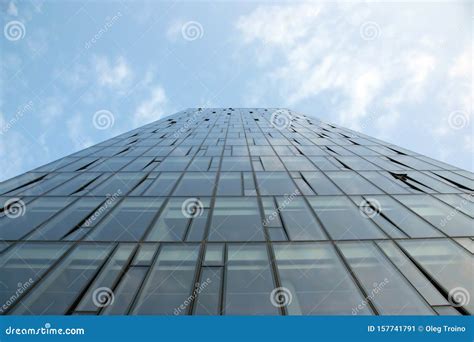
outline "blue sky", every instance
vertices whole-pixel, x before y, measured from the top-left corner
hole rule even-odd
[[[3,34],[0,40],[0,139],[1,181],[187,107],[284,107],[348,127],[469,170],[473,171],[472,60],[473,5],[469,2],[340,2],[276,2],[90,1],[19,1],[1,0]],[[106,127],[100,127],[95,120],[97,111],[109,115]]]

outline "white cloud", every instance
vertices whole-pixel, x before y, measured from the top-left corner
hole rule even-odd
[[[434,130],[451,139],[457,135],[461,144],[460,132],[439,127],[439,122],[445,122],[451,111],[460,110],[471,113],[466,104],[472,103],[472,57],[469,19],[464,14],[465,4],[403,3],[353,3],[340,5],[332,3],[317,4],[313,3],[274,5],[263,5],[238,19],[235,26],[240,35],[244,59],[257,60],[257,76],[248,83],[247,105],[256,105],[276,97],[283,105],[292,108],[312,105],[315,113],[327,120],[396,142],[403,132],[419,128],[421,122],[424,126],[421,134],[427,141]],[[368,23],[375,23],[372,37],[367,35],[363,28]]]
[[[123,56],[116,58],[115,63],[111,62],[108,58],[102,56],[94,58],[94,67],[96,72],[98,84],[104,86],[115,88],[119,88],[128,85],[131,80],[133,76],[133,72]]]
[[[165,113],[165,106],[168,101],[164,89],[160,86],[154,86],[151,91],[150,96],[142,101],[138,106],[133,116],[133,121],[135,126],[142,125],[161,118]]]

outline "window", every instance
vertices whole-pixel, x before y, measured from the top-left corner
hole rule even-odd
[[[0,256],[1,281],[0,292],[0,303],[6,303],[15,295],[20,287],[24,290],[23,294],[27,292],[32,285],[36,283],[49,269],[71,246],[69,243],[19,243],[13,246],[6,252]],[[11,305],[16,304],[22,300],[20,299]]]
[[[168,196],[171,191],[179,178],[181,174],[179,173],[162,172],[158,176],[150,186],[143,194],[145,196]]]
[[[431,315],[435,314],[426,301],[417,293],[413,287],[398,271],[382,253],[374,246],[372,242],[355,242],[351,243],[339,243],[337,244],[352,270],[367,294],[373,294],[369,298],[380,313],[386,315]]]
[[[215,203],[209,237],[209,241],[264,241],[263,226],[259,212],[258,205],[256,198],[251,197],[243,198],[221,198],[217,197]]]
[[[97,270],[108,257],[112,248],[110,244],[87,244],[78,246],[69,254],[46,276],[22,301],[22,305],[16,306],[12,313],[16,315],[62,315],[69,312],[73,304],[96,273]]]
[[[292,198],[290,197],[284,198],[278,196],[277,201],[280,214],[291,241],[320,240],[326,240],[326,236],[323,232],[321,227],[312,213],[306,204],[303,198],[297,197]]]
[[[20,202],[15,202],[18,204],[12,204],[19,208],[19,213],[24,212],[23,216],[19,215],[18,217],[12,218],[4,216],[4,217],[0,219],[0,240],[18,240],[35,229],[38,226],[57,213],[73,201],[73,198],[61,197],[57,197],[51,198],[43,197],[35,200],[23,206]]]
[[[143,315],[185,315],[189,309],[189,303],[184,310],[179,307],[187,301],[193,290],[196,265],[199,249],[199,245],[163,245],[160,250],[155,263],[151,270],[148,278],[143,286],[143,290],[138,298],[137,303],[132,313]]]
[[[454,289],[462,288],[469,294],[474,293],[474,284],[472,280],[474,276],[474,271],[472,266],[474,261],[474,256],[449,239],[426,239],[424,240],[401,240],[398,242],[402,248],[406,250],[411,257],[439,284],[442,286],[447,294]],[[464,307],[471,315],[474,314],[474,301],[469,301]]]
[[[175,196],[208,196],[212,195],[214,187],[216,175],[214,172],[208,172],[204,173],[198,172],[187,172],[181,179],[176,189],[173,194]]]
[[[430,223],[449,236],[472,236],[473,234],[472,219],[455,209],[428,195],[399,195],[394,197]]]
[[[136,241],[140,240],[163,203],[163,199],[157,198],[152,199],[142,198],[126,198],[119,203],[111,213],[101,220],[86,238],[89,241]]]
[[[371,315],[370,307],[364,306],[358,310],[357,306],[364,301],[362,295],[356,286],[331,245],[326,243],[308,243],[288,244],[274,244],[276,262],[282,286],[288,289],[292,295],[292,301],[287,307],[288,314],[293,315],[348,315],[352,314]]]
[[[240,172],[221,172],[219,178],[217,193],[218,196],[242,196],[242,181]]]
[[[343,194],[322,172],[301,172],[304,179],[309,185],[316,194],[321,195],[332,195]]]
[[[223,157],[221,169],[223,171],[249,171],[253,170],[251,168],[250,161],[248,157]]]
[[[383,192],[355,172],[349,171],[333,171],[325,173],[332,181],[348,195],[367,194],[381,194]]]
[[[241,244],[228,244],[228,251],[226,269],[227,279],[226,283],[225,296],[224,311],[226,315],[278,315],[279,311],[277,307],[273,306],[270,299],[271,291],[276,287],[273,281],[270,265],[265,244],[239,245]]]
[[[257,183],[261,195],[284,195],[299,194],[295,184],[286,172],[256,172]]]
[[[307,197],[311,205],[332,239],[338,240],[361,239],[375,239],[386,238],[385,236],[374,223],[361,213],[349,199],[343,196],[329,196],[325,197]]]

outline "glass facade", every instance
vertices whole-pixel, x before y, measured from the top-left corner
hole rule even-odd
[[[469,315],[474,313],[474,225],[474,177],[471,173],[354,131],[286,110],[276,109],[199,108],[186,110],[113,138],[4,182],[0,184],[0,314],[147,315]]]

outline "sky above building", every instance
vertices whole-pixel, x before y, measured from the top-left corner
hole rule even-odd
[[[157,2],[67,1],[33,1],[0,1],[3,32],[0,42],[0,160],[0,180],[4,180],[81,149],[188,107],[283,107],[344,126],[469,170],[473,171],[472,78],[472,45],[473,5],[469,2],[342,2],[193,2],[175,1]]]

